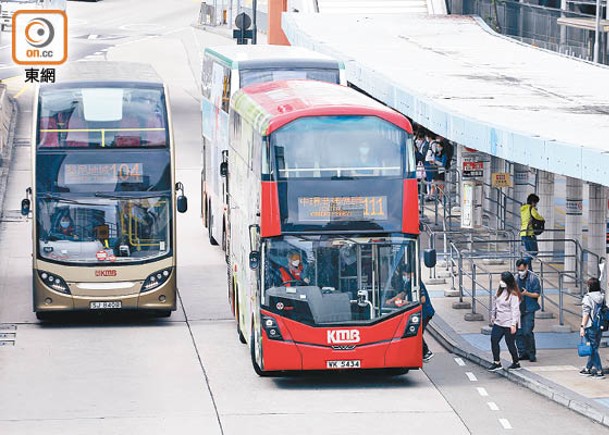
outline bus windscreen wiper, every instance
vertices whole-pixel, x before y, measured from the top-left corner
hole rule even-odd
[[[162,190],[164,191],[148,192],[139,192],[135,191],[125,192],[113,192],[109,193],[101,192],[96,192],[94,196],[98,198],[111,199],[119,200],[130,199],[148,199],[161,197],[170,195],[172,193],[168,190]]]

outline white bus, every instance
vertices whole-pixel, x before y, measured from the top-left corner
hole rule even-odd
[[[202,67],[202,145],[201,200],[201,214],[204,224],[208,229],[210,244],[217,245],[220,241],[224,250],[226,246],[226,223],[225,214],[227,189],[226,180],[220,173],[220,165],[228,159],[229,114],[229,104],[231,96],[240,88],[256,83],[290,79],[307,79],[346,85],[345,71],[343,63],[332,58],[300,47],[257,45],[231,45],[205,49]]]

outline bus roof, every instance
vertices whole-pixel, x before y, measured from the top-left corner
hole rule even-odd
[[[335,68],[344,69],[344,64],[340,61],[328,56],[305,48],[293,46],[265,45],[225,45],[227,46],[207,47],[204,52],[206,56],[210,56],[215,58],[222,63],[232,69],[253,69],[297,66],[301,68],[305,67],[318,68]]]
[[[412,127],[408,119],[398,112],[348,87],[316,81],[298,80],[278,81],[252,85],[237,91],[231,101],[231,107],[256,128],[261,135],[265,136],[294,120],[302,117],[319,116],[335,116],[346,115],[376,116],[412,133]]]
[[[148,64],[129,62],[99,61],[79,61],[66,64],[57,70],[57,75],[60,85],[66,83],[86,83],[101,82],[110,83],[153,84],[162,85],[163,81],[156,71]]]

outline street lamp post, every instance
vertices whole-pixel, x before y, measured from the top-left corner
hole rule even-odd
[[[252,13],[253,15],[252,30],[252,37],[251,41],[252,45],[256,45],[257,43],[257,0],[253,0],[253,4],[252,5],[253,9]],[[601,0],[597,0],[597,2],[599,1]]]
[[[600,42],[601,24],[601,17],[602,7],[601,0],[596,0],[596,11],[595,34],[594,49],[593,58],[593,62],[598,63],[599,61]]]

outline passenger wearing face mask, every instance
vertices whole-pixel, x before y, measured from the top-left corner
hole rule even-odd
[[[290,252],[287,257],[288,263],[287,267],[281,266],[279,269],[283,286],[289,287],[297,285],[307,285],[310,281],[305,275],[300,253],[296,252]]]
[[[493,356],[493,364],[489,367],[488,371],[496,371],[502,369],[500,358],[500,340],[505,337],[505,341],[512,358],[512,365],[508,367],[508,370],[519,370],[521,367],[519,363],[518,354],[515,343],[515,337],[520,319],[520,307],[521,294],[512,273],[506,271],[501,274],[501,280],[496,294],[493,299],[491,314],[492,331],[491,334],[491,348]]]
[[[520,326],[516,335],[516,344],[518,351],[520,360],[527,359],[531,362],[536,362],[536,347],[534,334],[535,318],[535,312],[540,310],[539,300],[541,293],[541,286],[540,281],[536,274],[529,270],[528,264],[528,259],[523,258],[516,262],[518,273],[516,281],[521,293],[520,315],[521,313]]]
[[[385,301],[385,306],[392,307],[400,307],[407,303],[412,301],[412,273],[408,265],[401,265],[396,274],[392,278],[391,282],[395,295]]]

